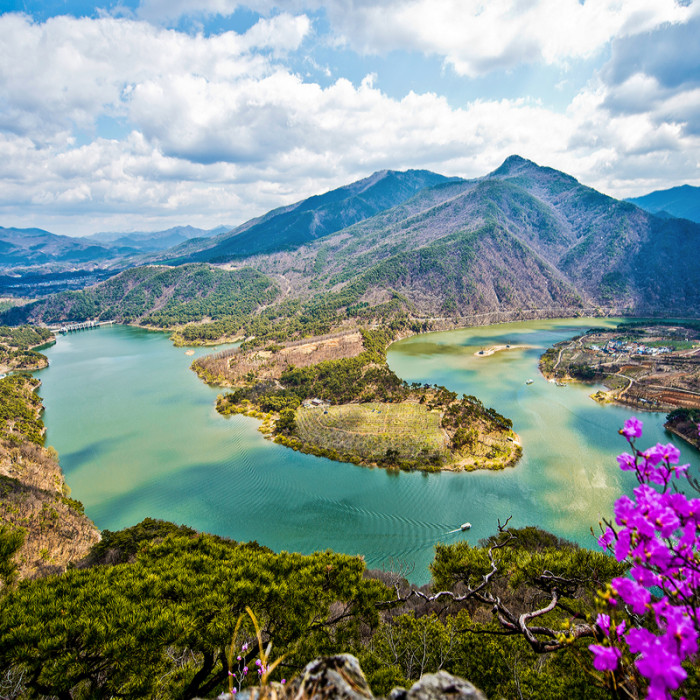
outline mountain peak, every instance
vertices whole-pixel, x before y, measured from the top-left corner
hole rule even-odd
[[[510,175],[532,167],[536,168],[540,167],[537,164],[516,154],[514,154],[506,158],[499,168],[498,168],[488,175],[491,176],[497,176]]]

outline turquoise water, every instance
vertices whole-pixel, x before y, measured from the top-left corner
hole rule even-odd
[[[614,458],[626,445],[616,432],[630,412],[622,408],[598,405],[588,398],[591,388],[579,386],[558,387],[545,381],[537,371],[538,356],[549,344],[578,333],[589,321],[542,321],[422,335],[394,344],[388,354],[389,365],[405,380],[443,384],[458,393],[473,394],[512,419],[523,440],[524,457],[513,470],[450,474],[395,473],[335,462],[297,453],[262,439],[257,420],[240,416],[224,418],[213,409],[217,391],[203,384],[189,368],[192,358],[173,346],[166,335],[122,326],[107,327],[61,337],[46,351],[51,367],[38,373],[46,411],[47,443],[57,449],[69,486],[99,527],[113,530],[136,523],[150,515],[241,540],[255,540],[276,550],[310,552],[325,548],[365,556],[368,567],[401,567],[414,582],[427,582],[435,543],[466,537],[473,543],[495,531],[498,520],[512,516],[512,525],[535,524],[593,547],[590,527],[609,514],[616,496],[634,485],[617,467]],[[675,440],[663,430],[663,415],[644,414],[648,442]],[[473,355],[482,347],[507,343],[531,346],[483,357]],[[698,474],[698,454],[677,440],[685,458]],[[474,526],[467,534],[445,534],[467,520]]]

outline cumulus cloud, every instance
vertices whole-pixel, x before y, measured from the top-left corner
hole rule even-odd
[[[633,37],[622,37],[614,42],[611,59],[607,65],[604,74],[607,83],[611,85],[623,84],[636,75],[640,74],[653,77],[661,87],[673,89],[683,86],[700,86],[700,11],[699,7],[686,23],[678,24],[667,24]]]
[[[150,19],[173,20],[184,15],[231,14],[239,7],[248,7],[256,12],[267,13],[279,10],[293,12],[324,10],[330,22],[335,41],[367,54],[386,53],[396,50],[417,51],[442,57],[460,75],[473,77],[497,70],[510,70],[523,63],[560,63],[592,56],[615,37],[631,35],[650,30],[664,23],[685,22],[691,15],[694,8],[674,0],[534,0],[526,2],[522,0],[275,0],[200,0],[196,2],[185,0],[143,0],[138,11],[139,15]]]
[[[270,70],[269,61],[254,51],[262,48],[280,52],[297,48],[311,27],[307,18],[282,15],[269,20],[262,19],[244,35],[228,32],[212,37],[193,36],[154,27],[148,23],[104,17],[96,20],[55,17],[42,24],[34,23],[24,14],[0,14],[0,128],[42,140],[61,134],[72,125],[88,129],[100,113],[127,115],[131,95],[136,87],[150,81],[167,85],[173,77],[192,74],[202,75],[207,80],[232,80],[242,76],[260,77]]]
[[[400,98],[390,97],[377,86],[381,82],[371,73],[357,85],[343,78],[324,86],[303,79],[285,64],[284,52],[300,50],[313,30],[308,16],[285,13],[262,19],[245,34],[191,35],[134,19],[57,17],[39,25],[24,15],[0,15],[0,215],[3,225],[37,225],[64,233],[87,233],[100,229],[155,228],[185,222],[203,226],[238,223],[280,205],[339,186],[383,168],[428,168],[448,175],[479,176],[491,171],[513,152],[563,170],[605,191],[625,197],[681,180],[696,184],[700,142],[697,129],[700,96],[687,80],[677,89],[655,71],[619,73],[618,83],[611,80],[615,65],[579,94],[565,112],[552,110],[535,99],[476,100],[457,108],[439,94],[410,92]],[[617,16],[627,32],[654,25],[660,15],[650,12]],[[565,53],[561,36],[545,52],[542,35],[531,36],[532,51],[553,60]],[[99,119],[104,116],[116,118],[126,127],[123,138],[103,138],[99,133]],[[522,42],[510,28],[492,54],[524,51]],[[394,6],[355,2],[350,7],[358,18]],[[436,10],[436,35],[446,18]],[[523,14],[545,4],[523,4]],[[497,3],[488,12],[499,14],[506,5]],[[328,12],[339,11],[341,0],[335,0]],[[422,4],[416,2],[404,5],[413,12]],[[376,28],[394,35],[397,27]],[[607,41],[608,27],[596,41]],[[599,7],[614,7],[600,0]]]

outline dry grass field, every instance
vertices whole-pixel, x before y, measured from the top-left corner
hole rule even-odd
[[[441,413],[429,410],[423,405],[405,402],[397,404],[371,403],[321,407],[299,408],[296,413],[296,434],[301,440],[323,448],[356,455],[364,461],[372,462],[383,458],[389,450],[395,450],[402,459],[417,459],[421,453],[438,454],[444,457],[449,456],[447,436],[441,427]]]

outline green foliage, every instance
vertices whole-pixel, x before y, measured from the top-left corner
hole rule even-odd
[[[63,292],[25,307],[26,312],[46,322],[77,321],[98,318],[129,322],[137,320],[141,323],[166,328],[206,318],[237,320],[255,311],[260,305],[271,302],[280,291],[268,277],[252,269],[224,270],[201,264],[191,264],[178,267],[147,266],[127,270],[94,287],[76,292]]]
[[[33,347],[46,343],[51,336],[51,332],[48,328],[26,325],[16,327],[0,326],[0,345],[8,346],[18,350],[27,350]]]
[[[63,697],[153,697],[188,698],[223,691],[228,669],[225,650],[230,643],[237,617],[250,605],[261,625],[265,644],[272,642],[277,655],[287,654],[287,662],[296,665],[318,653],[336,647],[336,641],[358,636],[360,623],[378,624],[374,603],[389,593],[380,582],[362,579],[364,564],[359,558],[325,552],[307,556],[286,553],[274,554],[256,545],[242,545],[206,535],[170,535],[160,542],[144,543],[134,562],[69,571],[65,575],[26,582],[0,600],[0,667],[25,670],[25,682],[35,693]],[[332,623],[331,604],[338,602],[348,615]],[[252,655],[259,652],[253,639]]]
[[[280,416],[275,425],[275,433],[289,435],[293,434],[296,428],[295,411],[290,408],[286,408],[281,411]]]
[[[672,423],[690,421],[696,423],[700,423],[700,409],[684,408],[678,408],[670,412],[666,417],[666,421]]]
[[[606,554],[588,550],[534,527],[528,527],[521,529],[513,529],[488,539],[475,548],[464,541],[453,545],[438,545],[431,570],[436,588],[451,590],[459,581],[475,587],[492,568],[488,552],[493,545],[505,545],[493,549],[492,555],[499,571],[491,578],[491,585],[502,588],[502,594],[519,601],[536,592],[548,594],[556,587],[561,598],[566,601],[566,613],[557,620],[565,630],[564,622],[573,610],[594,610],[595,595],[612,577],[624,574],[627,567]]]
[[[42,409],[41,400],[35,392],[41,381],[28,375],[19,373],[10,375],[0,380],[0,437],[18,443],[25,440],[38,444],[43,444],[44,427],[43,422],[39,417]]]
[[[537,698],[541,700],[559,700],[564,697],[579,700],[596,700],[610,697],[607,691],[595,685],[590,655],[584,642],[561,651],[543,656],[535,654],[521,637],[503,637],[495,624],[476,623],[465,609],[454,615],[427,615],[404,614],[388,620],[374,634],[367,649],[360,652],[362,666],[375,694],[388,695],[394,686],[409,686],[424,674],[444,670],[467,679],[491,698]]]
[[[6,588],[15,582],[17,575],[17,565],[14,559],[15,554],[19,551],[23,544],[25,535],[24,531],[20,529],[13,529],[4,525],[0,525],[0,581]],[[0,593],[3,589],[0,586]]]
[[[113,564],[126,562],[134,558],[138,551],[145,543],[162,540],[171,535],[194,536],[197,532],[189,527],[182,525],[176,525],[170,522],[151,518],[147,518],[136,525],[115,532],[108,530],[103,530],[100,542],[94,545],[89,554],[89,560],[91,564]]]

